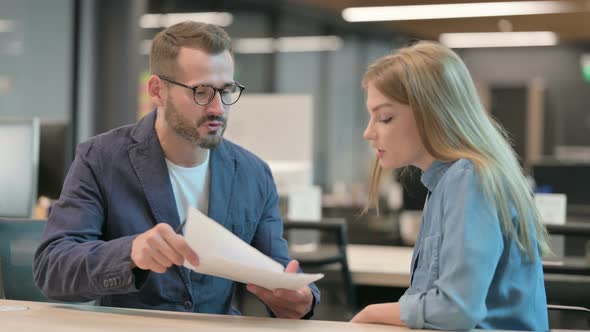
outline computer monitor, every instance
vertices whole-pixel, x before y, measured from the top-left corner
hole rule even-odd
[[[537,192],[554,193],[563,193],[567,195],[567,203],[569,207],[580,205],[586,206],[590,205],[590,195],[588,191],[590,187],[590,163],[545,162],[536,164],[532,166],[532,172],[537,188]]]
[[[39,139],[40,123],[38,118],[28,120],[0,120],[0,217],[19,218],[28,218],[32,216],[33,209],[37,196],[37,180],[39,161]]]

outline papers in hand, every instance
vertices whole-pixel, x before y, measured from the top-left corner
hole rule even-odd
[[[242,240],[224,227],[206,216],[196,209],[190,207],[188,213],[187,220],[184,230],[184,237],[191,248],[197,253],[200,263],[198,267],[192,266],[187,260],[183,265],[200,273],[212,275],[244,283],[254,284],[269,289],[284,288],[294,290],[298,289],[322,278],[324,274],[285,273],[282,265],[268,257]]]

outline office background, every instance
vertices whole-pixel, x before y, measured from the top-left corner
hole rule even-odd
[[[321,50],[295,51],[277,49],[266,51],[235,47],[236,79],[247,87],[246,94],[271,93],[312,95],[313,102],[313,183],[321,187],[324,193],[347,192],[365,185],[373,154],[361,137],[368,119],[360,82],[366,66],[377,58],[416,39],[437,37],[429,28],[436,27],[419,21],[399,25],[374,23],[352,24],[343,20],[336,7],[362,3],[358,1],[251,0],[197,1],[171,0],[0,0],[0,118],[41,118],[39,194],[56,198],[77,144],[87,138],[119,126],[135,122],[146,106],[142,84],[148,65],[149,41],[162,27],[145,28],[140,25],[145,16],[179,13],[225,12],[232,15],[231,24],[223,27],[236,43],[255,38],[270,38],[275,41],[286,37],[329,36]],[[532,173],[533,166],[554,165],[541,180],[552,190],[567,190],[570,194],[571,209],[578,217],[587,218],[590,214],[590,190],[581,179],[590,176],[590,113],[586,105],[590,105],[590,75],[584,76],[585,60],[590,52],[590,10],[565,15],[560,25],[546,17],[546,25],[535,25],[543,18],[533,18],[527,25],[514,16],[514,30],[560,29],[564,38],[555,46],[472,48],[457,49],[471,71],[488,108],[511,132],[517,152],[522,156],[525,168]],[[375,237],[365,228],[394,226],[369,219],[348,226],[356,231],[358,242],[389,243],[391,236]],[[404,195],[406,208],[419,209],[425,193],[414,176],[408,180]],[[527,112],[541,113],[541,121],[536,120],[535,152],[531,156]],[[501,30],[499,19],[485,20],[486,26],[469,22],[455,27],[465,30]],[[325,215],[353,219],[358,206],[323,211]],[[585,240],[571,242],[569,252],[583,255]],[[370,1],[365,4],[408,4],[416,1]],[[578,167],[576,172],[570,172],[572,163]],[[531,112],[531,99],[538,106]]]
[[[140,28],[139,22],[143,14],[195,12],[231,12],[234,20],[226,29],[234,40],[249,38],[308,36],[338,36],[340,44],[333,50],[314,52],[236,53],[237,76],[247,87],[247,93],[310,93],[314,99],[314,181],[329,192],[335,183],[353,184],[365,181],[368,162],[371,155],[361,137],[367,119],[360,79],[368,63],[419,36],[396,31],[376,24],[346,24],[335,12],[301,3],[306,1],[169,1],[155,0],[121,1],[69,0],[2,0],[0,4],[1,17],[6,27],[0,34],[0,112],[2,116],[23,117],[39,116],[43,123],[66,123],[68,131],[64,136],[66,165],[71,158],[74,144],[96,134],[136,120],[139,100],[139,83],[141,75],[149,66],[144,44],[160,29]],[[489,87],[511,88],[526,87],[532,79],[540,79],[544,87],[544,121],[542,154],[552,156],[560,146],[586,146],[590,144],[590,117],[585,106],[590,103],[590,85],[582,76],[580,57],[590,49],[588,40],[581,40],[548,47],[464,49],[459,51],[477,81]]]

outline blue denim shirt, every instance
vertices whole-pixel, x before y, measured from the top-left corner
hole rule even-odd
[[[515,241],[503,236],[497,211],[493,210],[485,197],[473,164],[467,160],[461,159],[451,163],[435,162],[422,176],[422,181],[431,193],[424,209],[422,223],[414,250],[412,263],[411,286],[399,300],[401,319],[411,328],[462,330],[473,329],[548,330],[547,308],[541,257],[537,254],[534,260],[529,260],[519,249]]]

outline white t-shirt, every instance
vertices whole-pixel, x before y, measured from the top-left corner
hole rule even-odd
[[[178,211],[181,223],[186,219],[188,207],[191,206],[196,208],[207,216],[208,212],[210,177],[209,166],[209,150],[206,159],[202,164],[195,167],[183,167],[175,164],[167,159],[166,161]]]

